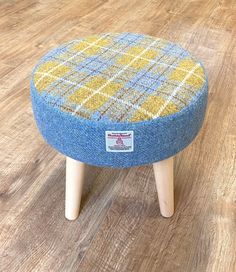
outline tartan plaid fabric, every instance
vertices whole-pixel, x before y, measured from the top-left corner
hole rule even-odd
[[[40,95],[52,106],[76,116],[91,120],[113,122],[135,122],[154,119],[160,116],[165,116],[178,112],[187,106],[202,89],[206,81],[204,71],[201,64],[185,50],[175,44],[168,41],[141,34],[125,33],[108,33],[84,38],[67,43],[45,56],[34,69],[33,80],[35,87]]]

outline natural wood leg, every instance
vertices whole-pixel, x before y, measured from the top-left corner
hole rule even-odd
[[[81,200],[83,183],[84,177],[84,171],[85,167],[84,163],[75,160],[71,158],[67,157],[66,160],[66,183],[65,204],[65,217],[69,220],[73,220],[77,218],[79,214],[80,204]]]
[[[153,164],[155,178],[159,201],[160,209],[162,216],[167,217],[171,217],[174,213],[174,193],[173,172],[173,157],[167,159]]]

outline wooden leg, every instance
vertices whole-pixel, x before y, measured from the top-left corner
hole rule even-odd
[[[83,183],[84,177],[84,171],[85,167],[84,163],[75,160],[71,158],[67,157],[66,160],[66,183],[65,204],[65,217],[69,220],[73,220],[77,218],[79,214],[80,204],[81,200]]]
[[[155,178],[159,201],[160,209],[162,216],[167,217],[171,217],[174,213],[174,193],[173,172],[173,157],[167,159],[153,164]]]

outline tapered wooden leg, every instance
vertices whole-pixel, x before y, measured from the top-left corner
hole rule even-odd
[[[171,217],[174,213],[174,193],[173,172],[173,157],[167,159],[153,164],[155,178],[159,201],[160,209],[162,216],[167,217]]]
[[[79,214],[80,204],[81,200],[83,183],[84,179],[84,171],[85,167],[84,163],[75,160],[71,158],[67,157],[66,160],[66,183],[65,204],[65,217],[69,220],[73,220],[77,218]]]

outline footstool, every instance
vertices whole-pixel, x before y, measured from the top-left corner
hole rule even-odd
[[[31,95],[33,110],[37,125],[47,143],[66,156],[66,180],[65,213],[66,218],[72,220],[78,217],[83,181],[85,163],[90,165],[120,168],[153,164],[161,214],[165,217],[170,217],[174,214],[173,156],[190,144],[197,134],[202,125],[206,109],[208,89],[207,79],[202,64],[186,50],[171,42],[146,35],[131,33],[107,33],[78,39],[64,44],[44,56],[34,68],[31,81]]]

